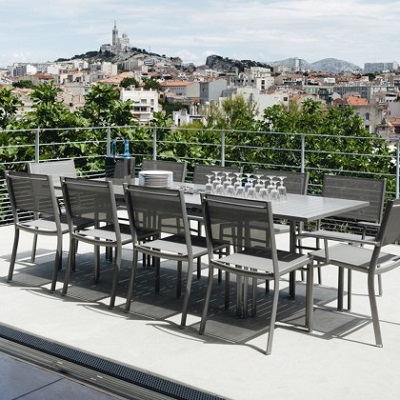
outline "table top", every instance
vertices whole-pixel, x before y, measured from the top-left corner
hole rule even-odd
[[[294,221],[305,222],[309,222],[347,212],[368,206],[370,202],[319,196],[303,195],[288,193],[286,199],[272,200],[272,209],[274,217]],[[181,187],[185,189],[185,200],[188,207],[199,207],[201,204],[200,192],[204,192],[205,185],[198,185],[174,182],[174,187],[177,188]],[[123,189],[122,185],[114,185],[114,191],[116,195],[123,195]]]

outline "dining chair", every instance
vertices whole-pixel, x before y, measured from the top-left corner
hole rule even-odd
[[[312,303],[313,275],[312,260],[306,255],[276,249],[275,235],[271,202],[206,194],[203,199],[203,209],[205,221],[206,236],[209,250],[209,269],[207,289],[199,333],[204,334],[214,279],[214,269],[220,269],[226,272],[227,280],[231,273],[237,275],[237,313],[239,317],[247,314],[247,280],[251,279],[253,284],[252,299],[252,314],[255,315],[256,309],[256,301],[257,279],[274,281],[274,289],[266,350],[266,354],[271,354],[273,337],[276,320],[280,287],[280,280],[282,276],[303,268],[307,268],[306,313],[306,326],[310,332],[312,329]],[[223,255],[219,254],[213,244],[220,241],[228,241],[231,246],[231,254]]]
[[[197,163],[194,167],[192,183],[195,184],[205,185],[209,180],[209,176],[214,176],[217,171],[220,173],[222,183],[228,177],[232,178],[233,183],[242,176],[243,171],[243,167],[238,167],[220,166]],[[202,211],[200,207],[193,207],[188,210],[188,216],[190,220],[195,222],[197,225],[195,229],[193,229],[199,236],[202,235],[203,221],[203,215]],[[198,262],[197,269],[197,278],[200,279],[201,275],[201,267],[200,262]]]
[[[150,160],[144,159],[142,162],[141,169],[142,171],[149,170],[156,170],[173,171],[173,182],[184,182],[186,177],[187,167],[187,161],[176,162],[178,161],[160,160]]]
[[[302,230],[297,236],[297,242],[300,249],[315,250],[321,248],[320,240],[323,243],[322,248],[327,248],[330,241],[342,241],[347,242],[356,241],[360,239],[373,238],[371,235],[367,236],[369,232],[377,232],[382,219],[385,200],[386,184],[386,179],[380,179],[339,176],[326,174],[324,176],[322,196],[336,198],[369,201],[369,206],[344,213],[325,221],[318,221],[315,230],[308,231]],[[353,226],[353,229],[348,231],[339,230],[335,230],[335,224],[332,224],[332,219],[343,221],[345,227]],[[348,272],[348,309],[351,309],[351,269]],[[303,246],[301,242],[307,238],[311,238],[315,239],[315,247]],[[378,293],[382,295],[382,288],[381,277],[378,275]],[[339,302],[338,306],[340,310],[342,306]]]
[[[187,276],[182,309],[181,326],[185,327],[192,282],[193,266],[194,260],[208,254],[206,238],[191,234],[187,214],[183,190],[129,185],[125,184],[124,188],[134,246],[134,255],[125,311],[130,311],[136,279],[136,273],[139,252],[154,257],[157,261],[155,269],[156,277],[155,291],[159,293],[160,285],[160,259],[174,260],[178,262],[177,267],[177,284],[176,295],[180,296],[181,288],[182,263],[187,262]],[[138,237],[141,231],[153,232],[158,231],[157,239],[139,242]],[[218,250],[227,247],[227,243],[214,244]]]
[[[229,172],[229,176],[234,179],[238,179],[238,174],[242,174],[244,168],[240,167],[220,166],[197,163],[194,167],[193,174],[193,178],[192,180],[194,184],[201,184],[205,185],[208,181],[207,175],[213,175],[217,171],[223,174],[221,178],[224,180],[227,177],[223,175]]]
[[[34,174],[39,174],[48,175],[52,184],[55,188],[55,192],[59,207],[61,212],[63,211],[61,185],[60,179],[62,176],[73,177],[77,177],[77,174],[74,161],[73,159],[65,159],[67,160],[47,161],[37,163],[35,162],[31,162],[27,163],[27,172]],[[31,258],[33,263],[36,255],[37,239],[37,235],[33,235],[32,253]]]
[[[114,306],[122,259],[122,246],[133,243],[129,225],[119,222],[114,192],[112,182],[64,177],[61,180],[68,223],[70,228],[70,247],[68,265],[65,274],[62,295],[67,295],[71,271],[75,270],[76,253],[75,249],[79,241],[89,244],[94,245],[94,278],[97,283],[100,276],[100,247],[115,249],[115,256],[113,259],[113,270],[112,287],[110,297],[110,309]],[[90,225],[80,228],[73,228],[74,220],[79,219],[87,220]]]
[[[14,222],[14,241],[8,275],[8,281],[12,281],[20,234],[21,231],[32,233],[36,238],[37,235],[52,236],[56,238],[56,251],[51,284],[51,291],[55,291],[58,273],[62,266],[62,236],[70,231],[66,220],[62,218],[59,208],[52,181],[49,175],[26,173],[28,172],[12,172],[10,171],[6,173],[6,179],[10,200]],[[32,254],[32,263],[34,260],[34,254]]]
[[[107,156],[105,159],[105,173],[106,179],[112,180],[114,184],[122,184],[130,179],[135,178],[135,166],[136,162],[135,157],[111,157]]]
[[[343,298],[343,278],[344,270],[360,272],[366,274],[367,278],[367,286],[373,326],[376,344],[379,348],[383,346],[382,337],[380,327],[375,290],[375,278],[400,266],[400,254],[393,253],[384,251],[384,247],[400,240],[400,199],[388,201],[386,207],[377,235],[373,240],[365,239],[354,240],[348,243],[338,243],[325,249],[319,250],[310,254],[314,261],[337,266],[339,267],[338,299]]]
[[[62,177],[71,177],[76,178],[77,174],[74,161],[73,159],[65,159],[67,160],[51,161],[41,162],[37,163],[31,162],[27,163],[28,172],[32,173],[39,174],[49,175],[53,184],[56,188],[61,186],[60,179]]]

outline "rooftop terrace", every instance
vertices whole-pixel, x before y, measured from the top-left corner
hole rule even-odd
[[[94,284],[92,278],[92,248],[80,244],[77,259],[77,271],[73,276],[70,289],[66,298],[60,295],[63,270],[59,275],[56,293],[49,293],[52,269],[54,242],[39,237],[37,262],[33,266],[29,260],[32,241],[30,236],[22,234],[14,278],[10,284],[6,282],[13,238],[13,225],[0,227],[1,251],[0,260],[0,331],[4,333],[8,328],[43,339],[45,343],[64,345],[75,354],[84,354],[155,378],[164,389],[170,385],[181,390],[181,398],[199,398],[254,399],[371,399],[376,398],[397,399],[400,391],[397,368],[400,358],[400,317],[395,296],[399,293],[400,269],[393,271],[388,279],[383,278],[384,294],[378,300],[384,348],[375,347],[364,275],[353,274],[353,312],[336,312],[337,269],[329,266],[324,268],[322,285],[315,285],[315,301],[314,330],[311,334],[304,330],[304,286],[299,277],[296,300],[288,298],[287,282],[283,282],[272,355],[264,355],[267,328],[268,304],[272,297],[260,284],[258,296],[258,314],[256,318],[235,319],[233,302],[228,312],[223,307],[222,287],[215,289],[205,335],[199,336],[198,329],[207,279],[194,280],[187,327],[179,329],[181,300],[175,297],[175,271],[172,265],[164,264],[160,294],[154,294],[152,268],[141,268],[135,301],[127,315],[123,311],[130,268],[131,250],[125,247],[116,309],[108,310],[108,295],[111,283],[111,265],[102,258],[102,277],[100,283]],[[111,390],[122,389],[131,393],[130,398],[174,398],[165,394],[152,397],[141,388],[117,380],[112,380],[103,373],[75,368],[68,363],[50,355],[43,354],[39,361],[51,368]],[[288,248],[287,236],[283,234],[277,237],[279,247]],[[391,246],[393,251],[400,252],[399,246]],[[203,259],[203,275],[208,270]],[[68,248],[67,236],[63,248]],[[5,348],[10,352],[14,345]]]

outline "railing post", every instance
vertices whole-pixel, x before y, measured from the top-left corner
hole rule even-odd
[[[221,166],[224,167],[225,165],[225,131],[223,131],[221,135]]]
[[[301,173],[304,173],[305,171],[305,136],[303,133],[301,136]]]
[[[155,128],[153,128],[153,160],[156,160],[157,158],[157,129]]]
[[[399,176],[399,171],[400,165],[399,167],[400,157],[400,139],[397,140],[396,153],[396,189],[395,195],[397,200],[399,197],[399,185],[400,181]]]
[[[106,155],[109,156],[111,155],[111,129],[109,126],[107,129],[107,138],[106,151]]]
[[[34,161],[35,163],[39,163],[40,157],[39,149],[40,145],[40,128],[38,127],[35,133],[35,148]]]

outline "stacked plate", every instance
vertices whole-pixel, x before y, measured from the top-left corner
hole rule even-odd
[[[168,188],[172,187],[173,183],[173,171],[151,170],[146,171],[139,171],[139,185],[143,186]]]

